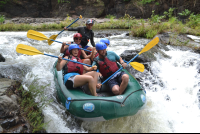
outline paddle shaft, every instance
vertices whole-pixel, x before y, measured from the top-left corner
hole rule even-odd
[[[117,73],[124,68],[122,67],[118,70],[112,75],[103,82],[102,85],[105,83]],[[128,62],[126,63],[128,64],[133,61],[133,60],[139,56],[139,54],[138,54]]]
[[[62,44],[62,42],[51,39],[51,41],[57,42]],[[86,49],[80,48],[80,49],[90,52],[92,51]],[[69,47],[69,44],[65,44],[68,45]]]
[[[68,26],[66,27],[68,28],[73,24],[81,18],[79,18],[77,19]],[[64,31],[66,30],[64,29],[57,35],[59,35]]]
[[[93,67],[90,65],[86,64],[79,62],[78,62],[71,60],[63,58],[61,59],[69,61],[76,63],[84,65],[89,67]],[[58,56],[51,55],[47,54],[44,54],[44,55],[56,58],[58,58]]]

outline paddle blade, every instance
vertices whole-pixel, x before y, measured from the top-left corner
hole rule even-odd
[[[50,38],[50,39],[55,40],[56,39],[58,35],[52,35]],[[50,45],[55,41],[48,40],[48,44]]]
[[[80,15],[79,19],[82,19],[82,16]]]
[[[147,44],[139,54],[140,56],[140,54],[149,50],[153,47],[159,42],[159,38],[157,37],[155,38]]]
[[[22,44],[19,44],[16,49],[17,52],[23,54],[29,55],[33,55],[44,54],[36,49],[36,48]]]
[[[48,40],[48,38],[43,34],[39,32],[33,30],[29,30],[27,33],[27,37],[31,39],[42,41],[40,40]]]
[[[141,71],[139,72],[144,72],[144,70],[145,68],[143,64],[136,62],[131,62],[130,65],[136,70]]]

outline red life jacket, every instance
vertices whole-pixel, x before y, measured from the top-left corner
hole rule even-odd
[[[70,56],[70,51],[69,53],[68,47],[64,52],[64,53],[63,57],[68,56]],[[82,54],[81,49],[79,49],[79,51],[77,57],[79,57],[79,59]],[[80,48],[82,48],[82,47],[83,46],[79,45]]]
[[[106,57],[105,57],[104,61],[98,61],[99,67],[99,71],[105,79],[106,78],[107,78],[113,74],[119,69],[116,62],[114,62],[110,60]]]
[[[99,56],[99,55],[98,51],[95,55],[95,58]]]
[[[84,68],[82,64],[75,63],[70,61],[64,66],[63,70],[64,68],[64,74],[71,73],[72,72],[76,73],[83,74],[83,70]],[[77,62],[81,62],[82,63],[82,61],[79,57],[69,56],[69,59],[72,60],[76,61],[77,59]]]

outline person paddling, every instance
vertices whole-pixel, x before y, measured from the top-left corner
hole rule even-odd
[[[96,66],[95,65],[98,67],[99,71],[105,79],[109,77],[113,74],[119,69],[116,62],[118,61],[123,67],[124,68],[128,65],[125,63],[124,62],[121,57],[120,57],[114,52],[110,51],[106,51],[107,47],[106,43],[100,42],[96,44],[96,50],[97,50],[99,54],[98,58],[97,56],[93,62],[92,66]],[[121,95],[125,90],[128,84],[129,80],[129,75],[122,71],[117,73],[108,81],[108,85],[111,91],[116,95]]]
[[[65,30],[72,31],[78,31],[78,33],[79,33],[83,36],[81,42],[82,48],[89,50],[93,50],[91,49],[93,48],[88,46],[89,39],[90,41],[92,46],[95,47],[94,36],[94,31],[93,33],[92,29],[94,22],[94,20],[90,19],[86,21],[86,27],[69,28],[64,27]]]
[[[74,34],[73,38],[74,42],[68,42],[68,44],[78,44],[80,48],[82,48],[81,44],[82,36],[80,33],[75,33],[77,34]],[[60,50],[60,53],[64,53],[64,56],[69,56],[70,54],[68,48],[70,46],[66,45],[66,42],[63,42],[62,46]],[[82,58],[83,59],[90,59],[91,55],[87,55],[84,50],[79,49],[78,57]]]
[[[61,56],[59,56],[56,68],[57,68],[57,71],[61,71],[63,68],[64,72],[64,80],[65,86],[69,89],[74,89],[82,86],[88,83],[90,92],[94,96],[98,96],[96,92],[96,88],[100,88],[101,85],[97,83],[98,78],[98,74],[96,71],[91,71],[93,70],[96,70],[98,68],[95,66],[91,67],[87,67],[87,66],[72,62],[69,62],[65,60],[64,59],[63,61]],[[81,59],[78,56],[78,52],[80,48],[77,44],[71,44],[69,47],[70,56],[66,56],[63,58],[74,60],[82,63]],[[83,68],[88,71],[90,71],[92,72],[90,72],[83,74]]]

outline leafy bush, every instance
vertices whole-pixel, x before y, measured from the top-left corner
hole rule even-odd
[[[0,0],[0,10],[6,3],[10,0]]]
[[[2,24],[5,20],[5,19],[4,15],[0,15],[0,24]]]
[[[165,16],[169,18],[172,18],[173,17],[173,13],[176,8],[171,8],[167,11],[169,12],[165,11],[164,14]]]
[[[187,25],[192,28],[199,27],[200,27],[200,14],[194,15],[194,13],[193,13],[189,16],[189,20],[188,20],[186,25]]]
[[[152,13],[150,20],[150,24],[155,23],[160,23],[163,18],[164,20],[165,16],[161,16],[157,15],[154,14],[155,10],[153,10]]]
[[[187,10],[189,9],[184,9],[186,10],[181,12],[183,13],[178,13],[179,15],[184,16],[189,16],[191,12],[192,11]]]
[[[154,0],[144,0],[140,1],[141,4],[145,4],[150,3],[153,1],[156,1]]]
[[[117,18],[115,16],[108,14],[110,15],[106,15],[105,18],[113,19]]]

